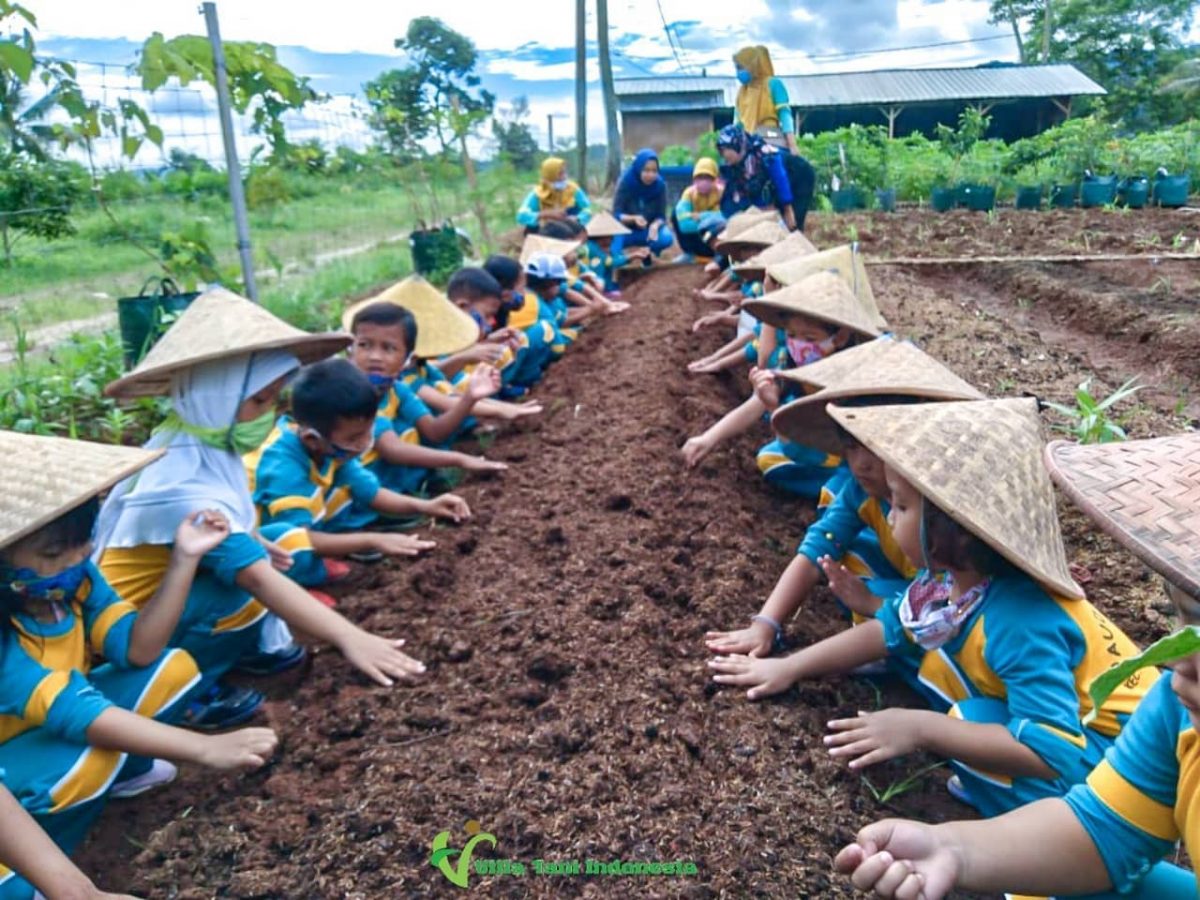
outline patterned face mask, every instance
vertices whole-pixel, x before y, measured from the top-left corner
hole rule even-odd
[[[989,583],[986,579],[960,596],[956,602],[950,599],[953,583],[948,575],[935,576],[927,572],[909,586],[900,604],[899,617],[902,625],[924,650],[937,650],[956,635],[963,624],[978,607],[984,598]]]
[[[27,568],[18,568],[5,571],[2,576],[9,589],[14,595],[24,598],[62,602],[75,596],[87,575],[88,558],[49,576],[39,576],[34,570]]]

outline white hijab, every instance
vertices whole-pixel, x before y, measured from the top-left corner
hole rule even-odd
[[[188,514],[207,508],[220,509],[229,519],[232,533],[251,532],[257,521],[244,464],[236,453],[208,446],[194,436],[179,432],[162,432],[151,437],[144,447],[154,449],[166,447],[168,452],[153,464],[119,483],[110,493],[101,510],[97,525],[95,558],[107,547],[127,548],[148,544],[172,544],[179,525]],[[299,368],[300,362],[289,351],[271,350],[203,363],[182,370],[172,377],[170,396],[174,410],[186,423],[204,427],[231,427],[243,400]]]

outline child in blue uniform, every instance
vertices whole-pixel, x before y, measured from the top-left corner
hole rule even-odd
[[[852,877],[855,885],[883,897],[942,897],[953,889],[983,893],[1011,892],[1147,900],[1191,900],[1198,890],[1194,873],[1162,860],[1176,855],[1180,838],[1194,861],[1200,853],[1200,793],[1196,789],[1200,766],[1200,630],[1200,526],[1195,498],[1200,494],[1200,436],[1193,434],[1094,446],[1055,442],[1046,449],[1047,464],[1060,487],[1103,529],[1164,577],[1167,593],[1184,628],[1106,674],[1106,686],[1093,684],[1089,692],[1102,705],[1106,690],[1138,676],[1151,664],[1170,664],[1173,674],[1156,680],[1100,764],[1062,799],[1043,799],[986,822],[947,822],[936,826],[894,819],[868,825],[837,857],[837,868]]]
[[[701,158],[694,165],[691,185],[683,191],[673,210],[672,221],[683,255],[680,261],[691,261],[697,258],[709,258],[715,254],[712,244],[713,239],[725,228],[726,222],[720,211],[723,187],[720,181],[717,163],[709,158]]]
[[[832,419],[885,463],[893,537],[906,556],[924,566],[902,596],[886,599],[873,620],[783,658],[726,657],[710,662],[718,682],[747,686],[751,700],[776,693],[798,680],[841,672],[884,658],[931,702],[932,710],[888,709],[831,722],[825,745],[854,770],[922,749],[948,759],[956,774],[950,790],[986,815],[996,815],[1038,798],[1061,796],[1087,776],[1157,677],[1154,669],[1143,670],[1099,706],[1085,692],[1091,678],[1137,653],[1137,647],[1085,598],[1067,570],[1050,482],[1041,461],[1042,445],[1035,401],[1022,399],[855,408],[828,406]],[[858,588],[854,577],[827,566],[833,592],[842,598]]]
[[[614,246],[614,239],[632,233],[629,229],[608,213],[602,212],[595,216],[587,225],[587,242],[578,253],[578,261],[583,268],[597,276],[607,297],[615,299],[621,295],[616,275],[618,269],[635,261],[644,261],[650,254],[649,247],[629,247],[619,250]]]
[[[329,578],[324,558],[358,554],[414,555],[435,545],[403,534],[362,531],[378,515],[398,517],[416,514],[447,518],[458,523],[471,515],[465,500],[451,493],[429,500],[406,496],[384,488],[358,458],[373,445],[378,395],[366,376],[346,359],[330,359],[305,368],[292,387],[292,417],[282,416],[265,444],[244,457],[252,493],[260,518],[260,533],[292,553],[293,564],[287,575],[304,586],[323,585]]]
[[[523,266],[516,259],[496,254],[485,260],[484,269],[495,278],[501,288],[501,302],[496,322],[499,326],[511,328],[523,334],[528,342],[528,353],[512,377],[511,383],[502,390],[502,395],[509,399],[520,397],[539,381],[551,362],[560,357],[565,342],[548,312],[542,315],[543,302],[527,288]],[[557,355],[553,348],[559,348]]]
[[[109,797],[131,797],[173,780],[175,766],[155,756],[228,768],[261,766],[275,747],[275,734],[267,729],[248,729],[218,737],[193,735],[165,724],[179,719],[188,695],[201,679],[195,662],[185,650],[167,649],[200,559],[221,543],[229,527],[222,514],[198,510],[178,526],[169,573],[157,593],[140,611],[117,597],[89,557],[99,504],[95,496],[120,478],[153,462],[159,453],[4,432],[0,440],[15,481],[0,502],[0,710],[0,770],[14,796],[67,853],[76,846]],[[32,897],[33,887],[9,870],[0,868],[0,898]]]

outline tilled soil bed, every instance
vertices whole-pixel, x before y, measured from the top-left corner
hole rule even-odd
[[[548,407],[540,421],[503,432],[488,453],[513,465],[502,477],[468,482],[463,489],[477,516],[464,527],[425,529],[439,547],[426,559],[364,567],[338,592],[344,613],[373,629],[402,636],[430,670],[421,680],[388,691],[369,686],[330,651],[318,651],[304,672],[265,686],[271,697],[266,718],[282,737],[278,756],[260,773],[223,776],[187,768],[176,785],[132,803],[112,804],[81,860],[99,882],[151,897],[365,898],[457,893],[430,863],[431,841],[443,830],[462,848],[472,819],[498,840],[475,857],[519,860],[692,861],[699,874],[635,878],[472,875],[471,888],[489,896],[851,896],[847,884],[831,874],[831,855],[871,818],[898,814],[937,820],[971,815],[945,793],[943,768],[884,805],[873,795],[930,763],[921,757],[879,766],[865,781],[829,759],[820,744],[826,721],[864,708],[916,702],[902,690],[847,678],[808,684],[774,700],[750,704],[739,690],[716,690],[706,677],[703,631],[743,623],[767,594],[813,515],[812,508],[764,489],[752,459],[766,432],[746,436],[687,473],[677,448],[745,395],[745,378],[688,376],[685,362],[712,349],[723,336],[691,334],[687,326],[702,308],[689,292],[703,277],[691,267],[650,273],[627,289],[634,310],[590,328],[538,391]],[[1140,369],[1147,351],[1134,332],[1107,334],[1099,372],[1087,356],[1090,332],[1067,319],[1052,328],[1028,314],[993,272],[886,267],[871,270],[876,294],[891,324],[990,394],[1065,398],[1089,375],[1102,393]],[[1070,558],[1087,570],[1089,595],[1140,641],[1152,640],[1167,629],[1166,607],[1147,571],[1061,503]],[[1133,436],[1165,433],[1186,424],[1161,391],[1123,409]],[[796,642],[810,642],[843,627],[826,592],[820,590],[790,629]],[[1078,305],[1102,294],[1137,293],[1137,283],[1076,283]],[[1056,213],[1054,239],[1065,244],[1082,219]],[[898,217],[861,218],[877,234],[911,227]],[[819,244],[837,242],[826,230],[840,219],[817,217]]]

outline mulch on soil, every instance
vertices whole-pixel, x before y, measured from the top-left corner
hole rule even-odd
[[[430,842],[443,830],[461,847],[469,819],[498,837],[497,858],[695,861],[697,878],[625,879],[472,877],[471,886],[491,896],[852,896],[847,884],[831,875],[831,855],[871,819],[897,814],[937,820],[971,815],[944,793],[944,770],[924,778],[921,787],[881,806],[863,781],[829,759],[820,744],[826,720],[880,704],[914,702],[903,692],[848,678],[811,683],[774,700],[750,704],[740,691],[715,689],[706,676],[703,631],[744,622],[770,590],[812,516],[812,508],[764,489],[752,456],[767,432],[746,436],[687,473],[677,448],[746,395],[745,378],[688,376],[684,366],[725,337],[686,330],[700,309],[689,293],[703,278],[693,267],[652,273],[626,290],[635,310],[591,327],[537,393],[548,403],[542,420],[503,432],[488,454],[513,464],[502,477],[469,481],[463,489],[477,516],[464,527],[428,530],[440,546],[426,559],[365,567],[340,593],[342,611],[367,627],[408,638],[408,649],[430,667],[426,677],[389,691],[369,686],[331,651],[318,651],[306,672],[269,684],[268,720],[282,735],[279,755],[260,773],[226,776],[189,769],[174,786],[133,803],[111,805],[80,861],[97,882],[154,897],[383,897],[456,892],[429,864]],[[1081,380],[1095,374],[1097,391],[1108,391],[1144,363],[1145,345],[1114,331],[1098,374],[1085,354],[1090,339],[1066,322],[1044,329],[989,272],[918,272],[888,266],[871,272],[876,294],[891,325],[989,393],[1067,399]],[[1070,558],[1089,570],[1088,594],[1136,639],[1147,642],[1165,632],[1167,606],[1146,570],[1061,502]],[[796,642],[810,642],[842,628],[829,596],[820,589],[790,630]],[[1156,397],[1128,408],[1133,437],[1179,430],[1175,408]],[[916,226],[906,216],[860,218],[859,237],[909,251]],[[1109,222],[1091,213],[1053,214],[1038,251]],[[917,771],[929,761],[917,758],[882,765],[867,775],[878,790]],[[819,245],[835,243],[844,218],[813,217]],[[1094,296],[1081,283],[1077,304]]]

